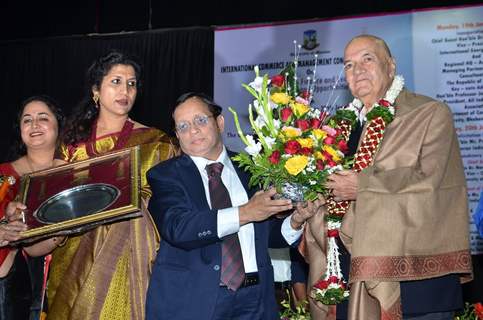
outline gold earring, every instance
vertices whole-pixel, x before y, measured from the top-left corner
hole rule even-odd
[[[93,96],[93,98],[92,98],[97,108],[98,107],[100,106],[98,104],[99,100],[99,95],[98,93],[94,93]]]

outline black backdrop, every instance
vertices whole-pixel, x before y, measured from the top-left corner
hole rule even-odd
[[[179,95],[188,91],[202,91],[212,96],[213,88],[214,33],[211,27],[194,28],[174,29],[105,35],[64,37],[6,42],[0,43],[0,64],[2,68],[0,75],[2,110],[0,130],[0,150],[8,150],[13,133],[12,128],[21,101],[34,94],[48,94],[58,101],[67,114],[79,101],[83,96],[85,73],[89,65],[98,57],[111,49],[117,49],[135,55],[143,66],[142,87],[131,114],[132,118],[146,125],[156,127],[173,135],[170,112],[174,102]],[[0,161],[6,160],[6,152],[1,152]]]

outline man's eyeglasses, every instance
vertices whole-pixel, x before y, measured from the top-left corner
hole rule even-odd
[[[191,128],[192,124],[199,128],[207,126],[208,122],[209,122],[209,118],[214,117],[211,115],[212,116],[204,115],[197,115],[193,118],[192,122],[184,121],[179,123],[175,125],[175,127],[178,133],[184,133],[188,132]]]

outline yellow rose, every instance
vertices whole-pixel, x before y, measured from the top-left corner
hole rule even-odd
[[[313,147],[313,140],[310,138],[300,138],[295,140],[298,142],[299,142],[302,147],[311,148]]]
[[[302,116],[309,111],[309,106],[299,103],[293,103],[291,106],[292,110],[297,117],[301,117]]]
[[[314,153],[314,157],[317,159],[326,160],[325,156],[319,151],[317,151]]]
[[[329,145],[325,145],[323,148],[325,151],[331,155],[333,160],[337,162],[341,160],[341,158],[337,151],[330,146]]]
[[[287,160],[284,167],[288,172],[290,174],[295,176],[299,173],[307,166],[308,162],[308,157],[301,155],[297,155]]]
[[[292,127],[284,127],[283,126],[282,131],[286,137],[291,138],[297,137],[301,135],[302,131],[298,128]]]
[[[278,92],[271,95],[271,100],[275,103],[279,105],[285,105],[289,103],[290,99],[290,98],[286,93]]]
[[[314,136],[315,136],[317,140],[319,140],[323,139],[327,136],[327,132],[323,131],[325,130],[317,129],[313,129],[312,131]]]

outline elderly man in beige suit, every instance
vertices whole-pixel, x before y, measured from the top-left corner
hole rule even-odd
[[[468,216],[466,184],[457,137],[454,129],[451,111],[445,104],[424,96],[412,93],[403,88],[404,78],[395,75],[396,65],[388,47],[382,39],[369,35],[361,35],[352,39],[344,49],[345,74],[351,92],[355,98],[351,106],[357,110],[363,127],[355,159],[365,158],[361,145],[374,142],[368,141],[370,121],[362,122],[374,106],[384,104],[394,111],[394,119],[380,132],[379,141],[373,144],[374,150],[366,167],[358,172],[354,170],[341,171],[330,176],[328,184],[336,201],[347,200],[351,202],[343,220],[340,235],[341,240],[350,253],[350,274],[348,278],[350,289],[348,314],[337,313],[337,319],[453,319],[454,312],[462,307],[461,281],[471,280],[472,274],[468,235]],[[319,228],[324,228],[323,221],[318,214],[308,225],[307,244],[311,265],[309,282],[314,283],[325,273],[323,252],[324,240]],[[311,308],[315,319],[327,318],[327,307],[312,301]]]

